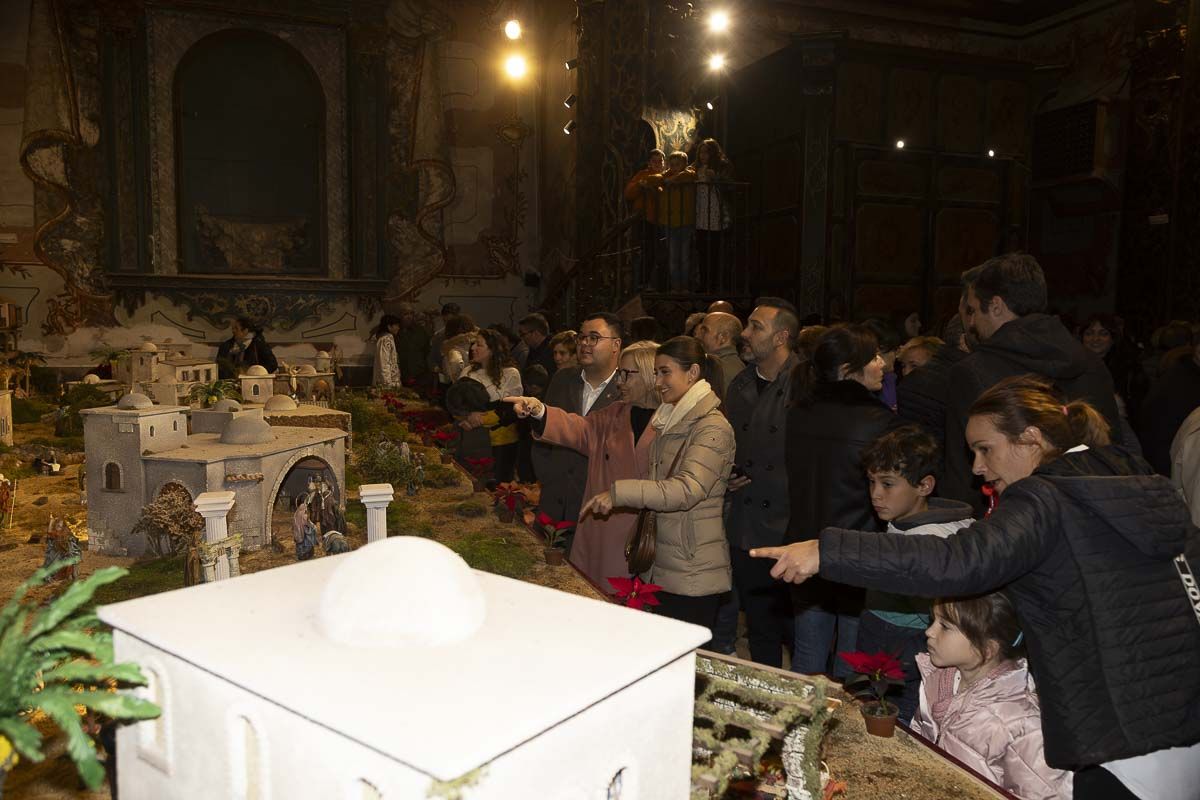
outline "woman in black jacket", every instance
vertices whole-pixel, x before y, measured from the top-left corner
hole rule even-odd
[[[793,391],[794,404],[787,421],[787,462],[790,508],[787,542],[810,538],[825,527],[870,528],[875,525],[860,459],[861,450],[896,422],[896,417],[875,396],[882,385],[884,366],[874,334],[862,325],[834,326],[820,337],[810,360],[796,367]],[[792,670],[810,674],[826,672],[836,632],[838,649],[854,650],[863,590],[817,580],[793,592],[794,636]],[[835,673],[841,674],[842,664],[835,665]]]
[[[753,556],[777,558],[772,575],[796,583],[818,573],[831,580],[918,596],[978,594],[1002,587],[1017,610],[1029,651],[1029,666],[1039,688],[1047,764],[1075,771],[1075,797],[1195,798],[1200,779],[1200,594],[1187,562],[1200,565],[1200,535],[1171,484],[1140,459],[1109,443],[1107,424],[1097,411],[1082,401],[1065,402],[1061,393],[1041,378],[1029,375],[1006,379],[983,394],[971,409],[966,435],[976,458],[973,470],[1003,494],[993,514],[948,538],[825,529],[817,540],[751,552]]]

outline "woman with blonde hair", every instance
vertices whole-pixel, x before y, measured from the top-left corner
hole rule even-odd
[[[573,330],[567,330],[556,334],[549,339],[553,358],[556,369],[579,369],[579,364],[577,358],[577,347],[578,333]]]
[[[508,397],[518,415],[531,418],[535,439],[570,448],[588,456],[588,472],[584,496],[589,497],[621,479],[644,477],[649,471],[649,455],[655,432],[648,423],[661,401],[654,382],[654,359],[658,344],[643,341],[622,350],[614,378],[621,393],[621,400],[583,416],[568,413],[559,408],[545,406],[540,400],[530,397]],[[614,591],[607,578],[629,576],[624,549],[637,524],[636,512],[616,512],[604,519],[589,516],[579,522],[569,553],[570,561],[595,584],[610,595]]]

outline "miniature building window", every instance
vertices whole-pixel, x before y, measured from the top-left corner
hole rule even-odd
[[[174,420],[173,423],[173,431],[178,431],[179,429],[179,424],[178,420]]]
[[[204,372],[204,381],[212,381],[212,370],[207,368]]]
[[[256,384],[252,386],[252,395],[257,396],[260,394],[260,389],[259,385]]]
[[[108,491],[123,491],[121,470],[119,465],[113,462],[110,462],[104,465],[104,489]]]
[[[237,716],[235,720],[231,744],[233,748],[231,777],[233,781],[233,797],[237,800],[263,800],[267,797],[265,775],[265,756],[260,738],[254,724],[246,716]]]
[[[153,437],[155,432],[155,428],[153,425],[149,426],[149,437]]]
[[[118,423],[118,432],[123,433],[132,433],[134,430],[134,425],[131,423]]]
[[[164,712],[156,718],[138,723],[137,753],[140,759],[169,775],[171,771],[169,741],[169,730],[167,723],[170,702],[165,681],[165,673],[162,669],[143,666],[143,672],[147,680],[147,685],[136,690],[139,696],[156,704]]]

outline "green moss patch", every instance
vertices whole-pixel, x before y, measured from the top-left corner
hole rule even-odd
[[[536,562],[535,557],[520,547],[517,543],[493,534],[475,532],[466,534],[460,539],[444,542],[452,549],[460,555],[472,568],[516,579],[523,579],[529,575]]]
[[[129,567],[129,574],[119,581],[100,587],[94,595],[94,600],[97,605],[114,603],[184,587],[184,570],[185,554],[174,557],[137,562]]]

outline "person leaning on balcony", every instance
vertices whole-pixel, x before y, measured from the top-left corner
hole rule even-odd
[[[658,218],[667,228],[668,252],[668,269],[671,291],[679,293],[688,291],[691,278],[692,252],[696,210],[695,171],[689,166],[686,153],[675,151],[668,158],[668,170],[663,176],[665,188],[659,197]]]
[[[631,177],[624,189],[624,196],[632,211],[640,217],[638,225],[638,243],[641,249],[640,276],[635,276],[635,282],[640,289],[643,283],[651,280],[658,262],[658,242],[663,238],[662,230],[657,218],[658,204],[657,194],[661,193],[662,177],[665,170],[665,153],[661,150],[655,149],[650,152],[646,166]]]
[[[704,290],[711,290],[727,282],[719,280],[718,272],[721,268],[727,248],[726,233],[732,224],[732,201],[727,184],[733,180],[733,166],[715,139],[709,138],[702,141],[697,151],[697,160],[694,166],[696,174],[696,248],[699,279]]]

